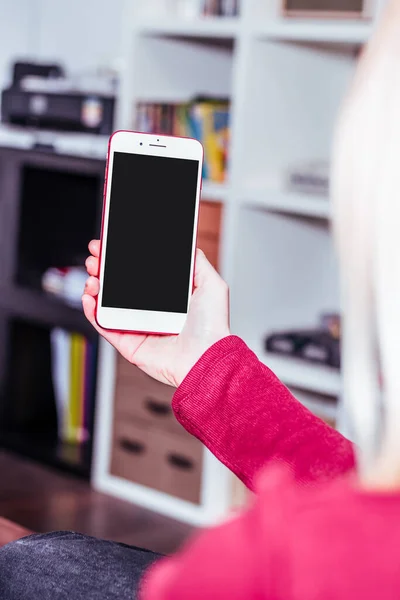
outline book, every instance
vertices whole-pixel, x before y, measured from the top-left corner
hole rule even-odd
[[[197,139],[202,143],[205,152],[204,156],[203,179],[221,183],[226,180],[229,164],[230,118],[230,103],[228,99],[220,98],[198,97],[187,103],[154,104],[150,103],[141,103],[137,106],[135,130],[145,133],[153,133],[183,137],[191,137]]]
[[[82,402],[83,387],[84,357],[84,342],[83,337],[73,332],[71,335],[70,360],[70,373],[69,402],[67,408],[67,412],[65,424],[64,439],[69,442],[81,442],[84,435],[82,428],[82,410],[81,406]]]
[[[238,0],[220,0],[220,14],[223,16],[231,17],[239,15],[238,14]]]
[[[85,345],[84,392],[82,406],[82,422],[84,431],[87,439],[90,437],[90,433],[92,429],[95,406],[95,382],[97,359],[97,353],[95,344],[85,340]]]
[[[52,365],[52,376],[57,415],[58,429],[58,436],[61,440],[64,436],[65,418],[69,401],[69,380],[70,348],[70,336],[68,332],[60,328],[56,328],[51,331]]]
[[[58,436],[60,440],[73,444],[82,444],[90,439],[92,428],[95,400],[95,382],[97,357],[96,344],[90,341],[80,334],[74,332],[70,333],[62,329],[56,328],[51,333],[52,357],[52,375],[58,422]]]
[[[204,16],[213,16],[232,17],[238,15],[238,0],[203,0],[201,14]]]

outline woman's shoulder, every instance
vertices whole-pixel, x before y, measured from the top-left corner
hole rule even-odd
[[[300,514],[305,514],[309,511],[331,511],[339,514],[354,510],[367,510],[379,512],[381,508],[392,511],[400,511],[400,490],[382,491],[363,488],[358,480],[355,470],[330,480],[304,481],[297,479],[290,469],[290,465],[276,463],[261,471],[256,478],[255,487],[256,494],[261,500],[261,504],[268,503],[274,503],[288,511]]]
[[[286,467],[276,465],[260,474],[257,483],[258,495],[253,507],[258,543],[258,550],[273,570],[286,574],[276,582],[276,597],[293,598],[293,586],[299,586],[303,591],[295,597],[314,598],[333,597],[337,598],[392,599],[392,590],[400,588],[400,573],[398,569],[398,545],[400,538],[400,491],[387,494],[365,491],[358,485],[355,474],[346,475],[329,482],[304,485],[297,481]]]

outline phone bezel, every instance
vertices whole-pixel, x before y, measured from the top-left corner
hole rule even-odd
[[[129,131],[117,131],[110,137],[107,161],[104,192],[99,276],[100,282],[100,290],[97,298],[96,315],[96,321],[100,327],[109,330],[138,332],[160,334],[176,334],[180,333],[186,321],[187,313],[175,313],[132,309],[112,308],[102,306],[102,299],[106,252],[111,189],[114,153],[119,152],[199,161],[199,167],[196,191],[196,203],[194,217],[190,275],[188,283],[188,308],[193,286],[194,267],[197,233],[198,218],[201,189],[201,178],[203,162],[203,147],[196,139],[184,138],[153,134],[146,134]]]

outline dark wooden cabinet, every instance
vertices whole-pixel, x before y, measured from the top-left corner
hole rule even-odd
[[[97,334],[79,309],[73,308],[42,290],[42,276],[49,267],[64,267],[85,264],[88,240],[99,235],[102,209],[105,160],[60,155],[50,152],[0,147],[0,445],[54,466],[90,476],[93,423],[93,413],[89,439],[75,446],[58,440],[50,342],[51,331],[56,328],[78,333],[97,341]],[[148,485],[149,461],[155,467],[154,486],[194,502],[199,501],[202,449],[200,443],[191,438],[175,420],[171,408],[172,389],[156,382],[131,366],[120,359],[115,398],[115,441],[113,468]],[[217,269],[222,212],[221,204],[205,201],[201,203],[197,243]],[[145,441],[145,451],[136,455],[132,450],[136,443],[141,444]]]
[[[84,443],[75,445],[62,442],[57,438],[57,423],[52,376],[50,337],[54,327],[82,334],[96,342],[98,336],[85,318],[82,311],[71,307],[44,292],[41,283],[42,274],[50,267],[83,265],[89,239],[97,235],[100,229],[105,160],[63,155],[36,150],[27,150],[2,147],[0,153],[0,445],[44,463],[88,477],[90,473],[92,424],[89,439]]]

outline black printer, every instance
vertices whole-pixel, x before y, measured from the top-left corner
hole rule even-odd
[[[13,75],[12,84],[1,93],[1,116],[3,123],[45,130],[84,133],[110,136],[113,130],[115,99],[115,94],[109,91],[84,89],[80,88],[66,78],[63,68],[56,64],[41,64],[18,62],[13,65]]]

